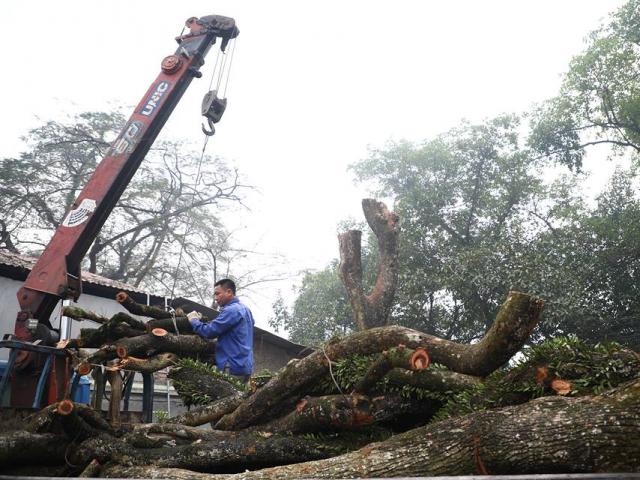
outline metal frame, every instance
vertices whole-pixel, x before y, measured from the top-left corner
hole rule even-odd
[[[44,365],[39,375],[34,398],[32,405],[34,409],[40,408],[47,379],[55,356],[66,357],[68,354],[66,350],[53,347],[36,345],[30,343],[14,340],[2,340],[0,343],[0,348],[7,348],[11,349],[5,373],[0,381],[0,399],[2,398],[15,364],[18,352],[21,351],[26,351],[48,355]]]

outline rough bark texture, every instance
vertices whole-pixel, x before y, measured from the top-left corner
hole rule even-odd
[[[79,307],[71,306],[64,306],[62,312],[63,315],[74,319],[80,321],[85,320],[89,320],[93,321],[97,323],[103,324],[109,321],[108,318],[83,309]]]
[[[130,445],[124,449],[122,444],[113,448],[104,449],[104,442],[89,441],[85,443],[82,457],[73,458],[80,463],[96,459],[101,461],[107,458],[112,462],[123,464],[152,465],[156,468],[184,468],[198,472],[206,472],[243,471],[248,468],[262,468],[266,466],[301,462],[307,459],[318,459],[327,458],[367,444],[370,438],[367,434],[354,435],[346,442],[338,438],[320,440],[302,436],[261,434],[257,432],[239,432],[227,433],[225,439],[220,439],[216,432],[211,432],[192,443],[172,447],[170,456],[165,449],[151,448],[138,449]],[[100,474],[107,475],[108,468]]]
[[[325,460],[289,465],[229,476],[205,476],[193,478],[252,480],[265,479],[346,478],[399,477],[490,474],[497,475],[608,472],[640,472],[640,380],[595,397],[570,398],[564,397],[544,397],[522,405],[477,413],[432,424],[406,432],[379,443],[370,444],[359,450]],[[187,478],[185,471],[157,469],[133,469],[120,468],[104,472],[108,476],[145,476],[149,478]]]
[[[371,292],[367,296],[363,290],[363,275],[361,259],[361,232],[353,230],[339,235],[340,254],[341,260],[339,269],[340,275],[347,292],[354,314],[354,319],[360,330],[386,325],[394,298],[398,274],[398,239],[399,233],[398,216],[394,213],[389,211],[383,203],[372,199],[363,199],[362,205],[366,220],[377,237],[380,257],[376,282]]]
[[[116,301],[122,305],[129,312],[134,314],[158,319],[167,318],[171,318],[171,312],[165,310],[157,307],[144,305],[137,303],[125,292],[119,292],[116,296]]]
[[[494,324],[481,341],[473,345],[464,345],[435,337],[404,327],[394,326],[382,327],[355,333],[336,343],[327,345],[323,350],[317,351],[301,360],[290,362],[280,373],[244,402],[232,413],[222,418],[215,426],[220,429],[231,430],[242,428],[256,423],[264,413],[275,406],[284,398],[294,395],[315,382],[328,371],[327,357],[333,361],[354,354],[369,355],[402,344],[410,348],[424,348],[429,354],[432,361],[443,365],[455,372],[484,377],[504,364],[521,348],[536,324],[543,307],[543,302],[529,295],[517,292],[510,292],[498,315]]]
[[[152,373],[174,365],[179,360],[179,356],[173,353],[163,353],[146,358],[128,357],[120,359],[118,363],[113,367],[117,368],[144,373]]]
[[[263,425],[259,425],[256,429],[273,433],[281,432],[304,433],[308,432],[335,431],[355,429],[374,423],[374,406],[369,398],[358,394],[351,395],[336,395],[302,399],[290,414]]]
[[[215,340],[207,340],[195,335],[178,335],[168,334],[160,336],[150,333],[143,335],[119,340],[116,344],[117,357],[124,358],[130,356],[150,356],[160,352],[167,353],[173,353],[180,356],[193,357],[202,354],[210,354],[215,351]]]
[[[193,334],[193,330],[189,321],[186,317],[183,316],[175,318],[175,326],[174,323],[174,319],[170,318],[166,319],[154,319],[147,322],[146,327],[149,332],[155,328],[161,328],[171,333],[188,334]],[[175,330],[177,325],[177,331]]]
[[[57,434],[47,433],[40,434],[23,431],[18,431],[0,434],[0,464],[3,468],[15,465],[31,464],[32,465],[53,465],[64,463],[64,455],[69,442],[66,436]]]
[[[189,411],[177,416],[171,418],[170,422],[187,426],[196,426],[203,425],[210,422],[216,422],[225,415],[234,411],[247,395],[244,393],[236,393],[238,394],[223,398],[211,404],[193,408]]]
[[[393,369],[388,373],[386,377],[390,383],[397,385],[407,385],[437,392],[457,392],[462,391],[479,384],[481,380],[479,377],[461,374],[445,370],[431,370],[409,371],[402,369]]]
[[[146,331],[144,323],[123,312],[119,312],[109,319],[97,329],[87,328],[81,330],[80,339],[70,339],[66,346],[69,348],[99,348],[108,343],[116,341],[122,338],[139,336],[145,334]],[[89,315],[92,312],[84,312]]]
[[[402,345],[387,351],[383,351],[373,363],[370,367],[365,375],[355,386],[354,391],[363,394],[369,392],[374,386],[378,382],[389,373],[388,372],[395,367],[406,370],[415,371],[426,369],[429,363],[428,356],[423,349],[412,350]]]
[[[172,369],[169,374],[174,387],[187,407],[188,406],[195,404],[211,403],[225,397],[238,395],[239,391],[232,384],[220,375],[212,375],[198,369],[190,368],[186,366],[181,366]]]

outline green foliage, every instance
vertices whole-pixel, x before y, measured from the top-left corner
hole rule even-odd
[[[388,144],[385,149],[372,151],[369,158],[353,166],[359,181],[377,183],[376,194],[394,198],[396,211],[402,220],[399,284],[392,322],[408,326],[446,338],[469,341],[479,337],[491,323],[500,304],[509,288],[519,285],[522,258],[519,251],[526,232],[533,228],[527,209],[544,194],[542,182],[532,169],[533,161],[521,144],[519,117],[504,115],[477,125],[466,123],[421,144],[402,142]]]
[[[170,417],[168,412],[163,410],[155,410],[154,409],[153,414],[155,417],[157,423],[166,423],[169,421]]]
[[[187,370],[207,376],[211,376],[225,381],[229,383],[238,391],[246,391],[247,385],[240,382],[234,377],[218,370],[215,366],[195,359],[185,358],[181,358],[176,363],[175,368],[187,369]],[[181,381],[179,376],[172,375],[170,371],[169,377],[172,381],[175,389],[179,392],[185,406],[189,407],[193,405],[204,405],[212,403],[216,399],[210,395],[201,391],[195,382]]]
[[[316,386],[313,390],[313,394],[323,395],[336,394],[342,392],[351,392],[359,381],[363,378],[379,354],[372,355],[351,355],[332,363],[331,373],[323,378]],[[419,400],[435,400],[439,402],[444,403],[452,392],[435,392],[425,389],[408,385],[400,386],[394,385],[384,377],[375,387],[374,394],[396,393],[406,398],[411,398]],[[433,364],[428,368],[444,368],[436,364]]]
[[[180,358],[176,363],[175,367],[180,367],[188,369],[224,380],[233,385],[233,387],[240,391],[247,391],[247,385],[239,381],[233,376],[219,370],[218,370],[216,366],[196,359],[186,358]]]
[[[599,28],[589,36],[586,49],[572,60],[559,95],[546,103],[534,113],[530,143],[537,152],[572,167],[580,168],[586,147],[602,143],[612,145],[619,152],[630,151],[637,155],[640,147],[640,85],[638,81],[640,70],[640,0],[630,0],[611,16],[608,23]]]
[[[337,262],[333,262],[322,271],[305,273],[291,312],[287,308],[281,296],[277,298],[273,306],[274,315],[269,322],[271,327],[277,329],[281,328],[285,330],[292,341],[306,345],[315,346],[325,341],[335,334],[347,334],[355,329],[348,300],[344,289],[337,274]]]
[[[515,404],[523,403],[531,399],[554,394],[548,386],[537,378],[538,368],[546,368],[549,379],[557,378],[571,382],[570,395],[577,396],[597,394],[630,380],[637,378],[640,374],[640,356],[618,344],[612,342],[590,345],[574,337],[557,337],[538,345],[529,347],[523,351],[523,356],[513,367],[496,371],[481,384],[453,396],[434,418],[435,421],[454,416]]]

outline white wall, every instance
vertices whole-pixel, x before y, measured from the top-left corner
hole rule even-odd
[[[19,306],[16,295],[23,282],[3,277],[0,276],[0,339],[7,333],[14,333],[14,326],[16,317],[19,310]],[[127,312],[122,306],[113,299],[109,299],[85,294],[83,294],[75,305],[108,318],[118,312]],[[96,328],[99,324],[89,321],[85,321],[81,322],[72,320],[71,338],[77,338],[81,328]],[[50,317],[50,321],[54,328],[59,328],[60,324],[60,308],[58,307]],[[7,360],[9,355],[9,350],[5,348],[0,348],[0,360]]]

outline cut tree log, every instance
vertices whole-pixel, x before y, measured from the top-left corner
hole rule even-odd
[[[56,405],[55,414],[59,417],[63,430],[67,436],[67,437],[77,442],[81,441],[92,436],[100,433],[100,431],[96,429],[82,418],[74,404],[71,400],[63,400]]]
[[[374,361],[363,378],[355,385],[354,392],[365,394],[369,392],[391,369],[396,368],[414,371],[422,370],[427,368],[429,364],[429,359],[428,355],[424,349],[420,348],[414,350],[406,348],[403,344],[399,346],[382,352]]]
[[[126,450],[119,448],[110,454],[110,464],[151,465],[162,468],[185,468],[197,472],[216,472],[243,471],[247,469],[265,468],[265,466],[295,463],[311,459],[327,458],[366,445],[371,439],[368,434],[351,434],[348,438],[330,437],[319,439],[306,436],[260,434],[256,432],[227,432],[227,440],[220,440],[217,433],[213,432],[214,440],[197,441],[191,444],[171,446],[171,454],[167,455],[167,449],[138,449],[131,446]],[[105,468],[101,473],[103,477],[111,468]],[[85,455],[89,453],[91,449],[85,449]]]
[[[68,348],[99,348],[108,343],[116,341],[121,338],[133,337],[145,334],[146,330],[144,323],[123,312],[119,312],[112,317],[97,329],[89,328],[85,328],[81,329],[79,339],[70,339],[66,346]]]
[[[168,421],[174,424],[178,424],[193,427],[203,425],[212,422],[216,422],[225,415],[234,411],[249,394],[245,392],[239,392],[207,405],[195,407],[188,411],[174,417],[171,417]]]
[[[70,443],[66,436],[58,434],[48,433],[33,433],[25,431],[16,431],[0,434],[0,465],[3,470],[7,467],[11,466],[32,465],[55,465],[64,463],[66,449]]]
[[[367,221],[377,238],[380,255],[376,282],[371,292],[366,296],[363,289],[363,273],[361,257],[361,231],[351,230],[339,235],[340,257],[339,273],[348,295],[354,315],[355,322],[361,330],[386,325],[393,302],[398,278],[398,255],[399,219],[395,213],[389,211],[384,204],[373,199],[363,199],[362,206]]]
[[[443,365],[456,372],[477,376],[486,376],[504,364],[521,348],[536,324],[543,307],[543,301],[521,292],[511,292],[499,312],[494,323],[481,341],[472,345],[465,345],[434,337],[405,327],[395,326],[381,327],[354,333],[340,341],[329,344],[303,359],[292,361],[275,377],[245,401],[232,413],[225,416],[216,425],[216,429],[235,430],[257,423],[262,416],[286,397],[298,395],[328,372],[328,359],[335,361],[353,354],[370,355],[402,344],[410,348],[423,348],[428,351],[432,361]]]
[[[63,315],[74,319],[80,321],[86,320],[90,320],[100,324],[105,324],[110,320],[106,317],[102,316],[90,311],[85,310],[79,307],[73,306],[64,306],[62,312]]]
[[[370,444],[359,450],[324,460],[307,462],[226,476],[198,476],[193,478],[212,480],[268,480],[435,476],[472,475],[486,474],[497,475],[616,472],[640,472],[640,381],[635,381],[600,395],[580,398],[560,397],[543,397],[521,405],[476,413],[431,424],[394,436],[383,442]],[[146,468],[114,467],[102,472],[104,476],[179,479],[188,478],[185,470],[161,469],[157,466]]]
[[[118,357],[123,358],[140,355],[149,356],[158,353],[172,353],[186,357],[194,357],[204,354],[212,354],[215,350],[216,341],[204,339],[196,335],[176,335],[170,334],[164,331],[164,333],[157,331],[155,334],[151,333],[135,337],[123,339],[116,342],[116,352]]]
[[[407,385],[435,392],[458,392],[466,390],[481,383],[481,378],[476,376],[466,375],[446,370],[431,370],[410,371],[402,369],[393,369],[388,373],[386,377],[390,383],[400,386]]]
[[[171,333],[184,335],[185,334],[194,334],[193,330],[189,321],[185,316],[175,317],[175,326],[174,323],[174,319],[169,318],[167,319],[156,319],[150,320],[146,325],[148,333],[149,332],[156,328],[161,328]]]
[[[306,397],[299,401],[294,410],[287,415],[259,425],[248,428],[253,431],[275,433],[318,433],[352,431],[361,431],[374,424],[388,424],[393,420],[408,414],[412,414],[412,421],[411,425],[423,423],[421,419],[427,420],[433,415],[434,405],[428,401],[405,398],[397,394],[389,394],[372,398],[355,393],[350,395],[330,395],[319,397]]]
[[[175,365],[179,359],[179,356],[173,353],[162,353],[147,358],[127,357],[119,359],[118,363],[114,365],[115,368],[122,369],[144,373],[152,373]]]
[[[133,314],[143,316],[159,319],[167,318],[171,318],[172,314],[168,311],[157,307],[144,305],[137,303],[125,292],[119,292],[116,296],[116,301],[124,307],[128,311]]]
[[[350,395],[335,395],[319,397],[303,398],[289,415],[255,427],[254,430],[273,433],[281,433],[285,432],[298,433],[336,431],[360,429],[375,422],[374,407],[369,397],[357,394]]]
[[[60,404],[63,404],[62,411],[75,412],[88,427],[101,432],[114,433],[108,422],[100,415],[98,411],[84,404],[77,403],[73,403],[67,400],[61,402],[52,404],[38,411],[26,419],[25,431],[33,433],[48,433],[61,430],[54,425],[60,423],[60,416],[58,410]]]

